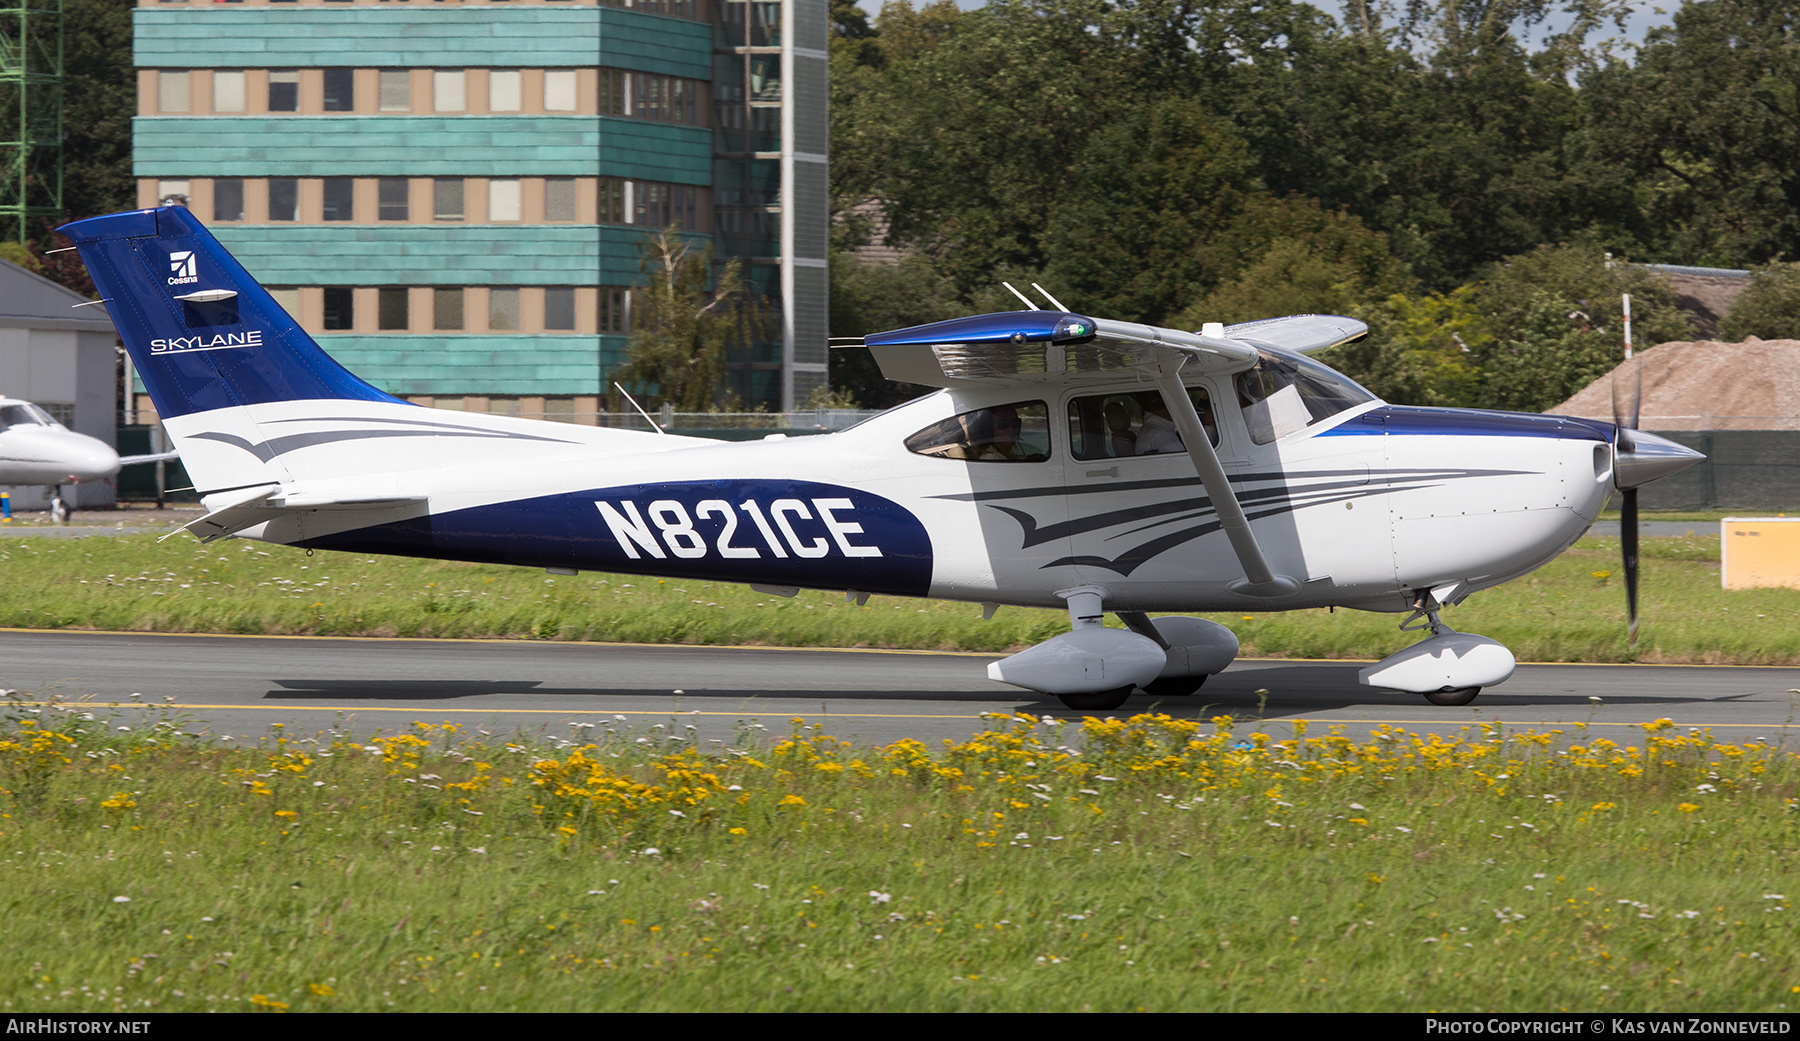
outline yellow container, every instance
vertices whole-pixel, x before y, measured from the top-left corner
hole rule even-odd
[[[1721,520],[1721,568],[1723,589],[1739,589],[1765,587],[1800,588],[1800,517],[1728,518]]]

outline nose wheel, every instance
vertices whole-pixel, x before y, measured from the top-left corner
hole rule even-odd
[[[1428,692],[1423,695],[1430,704],[1441,706],[1462,706],[1471,703],[1481,691],[1482,687],[1467,687]]]
[[[1069,709],[1080,711],[1109,711],[1121,707],[1131,695],[1135,688],[1131,684],[1114,689],[1095,692],[1069,693],[1057,694],[1058,699]]]
[[[50,507],[51,518],[54,524],[58,526],[65,525],[69,519],[70,509],[59,488],[55,488],[52,492]]]

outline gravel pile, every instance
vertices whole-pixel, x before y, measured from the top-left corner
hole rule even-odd
[[[1633,362],[1642,366],[1642,398],[1640,428],[1648,430],[1800,430],[1800,340],[1759,340],[1754,337],[1743,343],[1724,343],[1713,341],[1669,342],[1638,352]],[[1547,412],[1610,421],[1613,417],[1613,377],[1631,378],[1628,362]]]

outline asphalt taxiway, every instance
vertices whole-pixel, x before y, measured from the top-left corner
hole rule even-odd
[[[987,680],[988,654],[658,646],[511,641],[284,638],[0,630],[0,685],[22,700],[79,703],[123,726],[142,725],[164,711],[181,720],[186,730],[254,741],[280,722],[289,734],[343,727],[360,736],[426,722],[455,721],[472,731],[572,736],[597,723],[642,730],[691,726],[701,742],[728,741],[743,722],[785,732],[792,717],[822,723],[834,734],[871,741],[962,739],[982,728],[984,712],[1025,712],[1075,718],[1058,701]],[[1682,727],[1709,726],[1723,737],[1800,741],[1800,668],[1529,664],[1463,709],[1431,706],[1418,696],[1362,688],[1355,679],[1360,663],[1241,660],[1189,698],[1134,697],[1114,716],[1153,710],[1204,720],[1220,714],[1264,722],[1273,735],[1286,737],[1297,718],[1315,726],[1342,724],[1355,736],[1383,723],[1439,734],[1482,721],[1538,728],[1584,723],[1616,738],[1638,735],[1637,724],[1666,717]]]

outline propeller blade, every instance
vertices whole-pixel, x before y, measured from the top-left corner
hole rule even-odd
[[[1612,388],[1614,420],[1617,427],[1615,459],[1633,456],[1636,439],[1633,435],[1639,424],[1642,395],[1641,360],[1629,357],[1622,366],[1614,371]],[[1638,593],[1639,540],[1637,487],[1623,488],[1621,508],[1621,535],[1624,575],[1628,605],[1628,648],[1635,650],[1639,634]]]
[[[1639,627],[1638,602],[1639,535],[1638,524],[1638,490],[1634,488],[1624,489],[1621,507],[1621,534],[1624,576],[1628,603],[1628,646],[1634,650],[1637,644]]]
[[[1635,357],[1624,362],[1613,374],[1612,390],[1614,422],[1622,430],[1638,430],[1641,407],[1642,389],[1641,361]]]

